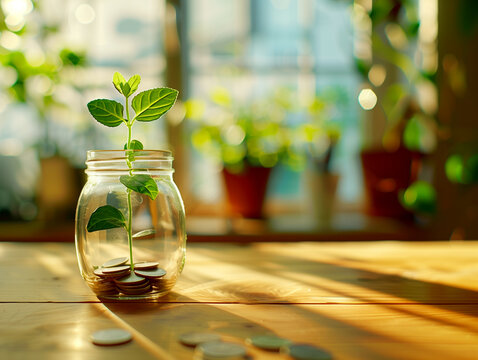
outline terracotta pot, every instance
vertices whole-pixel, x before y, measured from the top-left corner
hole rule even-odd
[[[248,218],[264,218],[263,207],[266,194],[268,181],[271,173],[271,168],[247,166],[241,173],[235,173],[228,171],[225,167],[222,173],[228,202],[229,210],[232,215],[239,215]]]
[[[393,152],[388,152],[384,150],[364,151],[361,153],[361,157],[363,169],[365,190],[367,197],[367,213],[374,216],[394,217],[405,219],[411,219],[414,215],[408,211],[400,204],[399,197],[399,193],[410,185],[416,180],[421,160],[421,154],[410,151],[404,148],[401,148]]]

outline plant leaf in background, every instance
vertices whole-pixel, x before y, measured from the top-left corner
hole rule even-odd
[[[156,183],[153,178],[149,175],[143,174],[138,174],[136,175],[125,175],[120,177],[120,182],[128,188],[136,192],[147,195],[153,201],[157,196],[159,191]]]
[[[92,101],[87,104],[88,109],[90,113],[97,121],[106,126],[111,127],[115,127],[126,121],[123,118],[123,105],[115,101],[106,99],[98,99]]]
[[[92,214],[88,222],[87,227],[87,231],[90,232],[115,228],[122,227],[126,227],[125,219],[122,213],[116,208],[107,204],[96,209]]]
[[[404,207],[417,213],[428,214],[434,214],[436,211],[436,191],[432,185],[424,181],[417,181],[412,184],[405,190],[401,192],[400,197],[401,202]]]
[[[454,154],[447,158],[445,165],[445,172],[449,181],[456,183],[463,184],[467,184],[478,183],[478,154],[473,154],[470,156],[464,156],[460,154]]]
[[[129,149],[128,148],[128,144],[126,143],[125,142],[124,149],[125,150],[143,150],[143,145],[140,141],[136,140],[132,140],[130,144]]]
[[[177,90],[169,88],[156,88],[142,92],[135,96],[132,101],[132,107],[136,113],[134,120],[147,122],[157,120],[173,106],[176,100],[178,94]]]

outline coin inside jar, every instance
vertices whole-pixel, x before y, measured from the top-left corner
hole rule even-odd
[[[103,274],[109,274],[118,273],[122,272],[127,271],[131,268],[130,267],[126,265],[121,265],[123,266],[119,266],[104,268],[102,270]]]
[[[166,273],[165,269],[157,268],[156,269],[146,270],[135,269],[135,273],[140,276],[148,278],[156,278],[163,277]]]
[[[126,257],[121,257],[117,258],[109,260],[102,265],[103,268],[119,266],[125,264],[128,260],[128,258]]]
[[[158,267],[160,263],[156,262],[142,262],[140,263],[136,263],[134,264],[134,268],[139,270],[154,269]]]
[[[116,283],[121,285],[124,284],[128,285],[129,284],[139,284],[147,282],[147,281],[148,280],[143,277],[139,276],[134,273],[130,273],[130,274],[124,277],[117,279],[114,280]]]

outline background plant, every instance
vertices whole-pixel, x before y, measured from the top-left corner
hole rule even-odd
[[[127,81],[120,73],[116,72],[113,77],[113,85],[125,98],[125,107],[120,103],[113,100],[103,99],[97,99],[88,103],[88,110],[95,119],[102,124],[109,127],[116,127],[122,124],[126,125],[128,132],[127,140],[124,147],[129,174],[120,176],[119,180],[126,187],[128,211],[126,218],[119,209],[110,205],[105,205],[98,208],[91,215],[87,225],[87,231],[92,232],[114,228],[124,228],[127,233],[130,256],[130,266],[134,271],[133,250],[133,238],[144,236],[155,230],[145,230],[133,235],[132,230],[132,221],[133,217],[131,195],[133,191],[147,196],[153,201],[159,193],[155,180],[149,174],[135,174],[132,164],[138,151],[143,150],[143,145],[140,141],[132,139],[132,126],[136,121],[149,122],[157,120],[173,106],[178,94],[177,90],[164,87],[147,90],[139,93],[131,100],[131,106],[135,113],[134,117],[130,116],[129,99],[136,91],[141,79],[139,75],[134,75]]]
[[[281,163],[295,170],[303,170],[309,157],[319,162],[340,137],[340,126],[332,120],[330,112],[335,103],[325,101],[320,95],[309,99],[300,99],[296,93],[286,88],[280,88],[268,95],[247,101],[233,100],[226,89],[216,88],[207,101],[192,98],[186,102],[186,116],[190,121],[192,145],[202,154],[232,171],[239,172],[246,166],[273,167]]]

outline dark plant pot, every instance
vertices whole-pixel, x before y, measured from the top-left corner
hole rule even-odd
[[[266,194],[268,181],[271,173],[271,168],[246,166],[242,172],[238,173],[229,172],[226,168],[222,171],[229,206],[229,210],[232,215],[239,215],[248,218],[264,218],[263,207]]]
[[[399,194],[416,180],[421,161],[421,154],[410,151],[404,148],[400,148],[396,151],[392,152],[388,152],[384,150],[371,150],[362,152],[361,157],[363,169],[365,190],[367,197],[367,214],[374,216],[393,217],[408,220],[413,219],[413,214],[404,208],[399,201]]]

